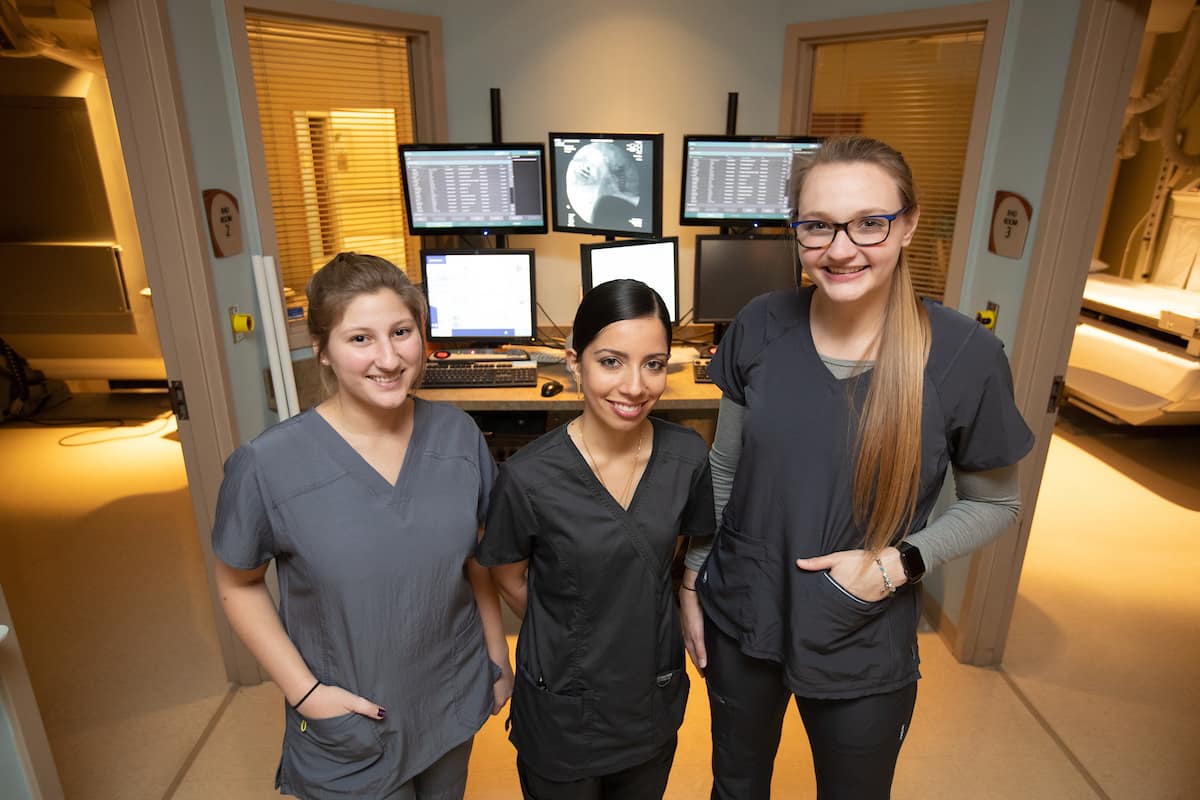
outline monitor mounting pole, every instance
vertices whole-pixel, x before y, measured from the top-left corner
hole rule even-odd
[[[491,133],[491,141],[495,144],[503,143],[501,116],[501,90],[494,86],[490,91]],[[496,248],[502,249],[507,247],[507,236],[503,234],[495,234]]]
[[[731,136],[736,134],[737,123],[738,101],[739,94],[736,92],[729,92],[727,98],[727,113],[725,134]],[[730,226],[721,226],[720,231],[721,235],[729,236],[731,232]]]

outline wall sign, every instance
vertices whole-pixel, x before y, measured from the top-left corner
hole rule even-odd
[[[239,209],[236,199],[228,192],[218,189],[208,189],[203,191],[204,205],[207,216],[212,245],[215,255],[220,258],[235,255],[241,252],[243,248]]]
[[[1015,193],[1004,191],[996,191],[993,215],[988,247],[989,251],[1008,258],[1021,259],[1028,234],[1033,210],[1031,204],[1023,197]]]

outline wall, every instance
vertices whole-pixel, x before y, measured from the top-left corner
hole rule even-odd
[[[122,248],[121,260],[136,330],[136,334],[10,334],[5,337],[16,350],[29,358],[34,367],[43,369],[54,378],[165,378],[150,298],[138,294],[147,285],[144,262],[107,82],[103,77],[43,58],[0,59],[0,94],[16,96],[85,97],[98,155],[117,244]],[[53,187],[33,187],[34,191],[49,191]]]
[[[996,330],[1011,355],[1018,333],[1017,327],[1042,198],[1079,9],[1078,0],[1058,0],[1054,3],[1014,0],[1010,7],[976,205],[978,212],[973,224],[959,308],[967,313],[984,308],[989,300],[1000,306]],[[1035,211],[1022,259],[1012,260],[986,251],[995,191],[1013,191],[1028,199]],[[926,590],[938,599],[949,620],[957,624],[967,586],[969,558],[963,558],[949,564],[926,580]]]

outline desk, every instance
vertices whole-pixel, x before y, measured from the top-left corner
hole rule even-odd
[[[568,375],[564,364],[539,364],[539,386],[533,387],[419,389],[414,394],[424,399],[450,403],[470,413],[488,436],[498,460],[544,432],[565,423],[581,412],[584,402]],[[655,407],[654,414],[694,429],[711,445],[721,393],[714,384],[695,384],[690,362],[668,372],[667,388]],[[301,408],[307,408],[319,401],[321,393],[315,358],[293,362]],[[540,385],[551,378],[564,385],[563,391],[551,398],[542,397]]]

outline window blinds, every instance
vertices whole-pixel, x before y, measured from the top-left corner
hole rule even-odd
[[[382,256],[404,269],[409,256],[417,251],[407,237],[397,145],[413,141],[413,129],[408,41],[401,32],[259,16],[247,12],[247,30],[284,288],[302,297],[310,275],[337,252],[350,250]]]
[[[918,231],[906,254],[917,292],[939,299],[943,297],[952,241],[984,37],[982,29],[949,33],[916,34],[901,37],[822,44],[815,46],[809,129],[812,136],[857,133],[886,141],[902,152],[912,169],[921,209]]]

